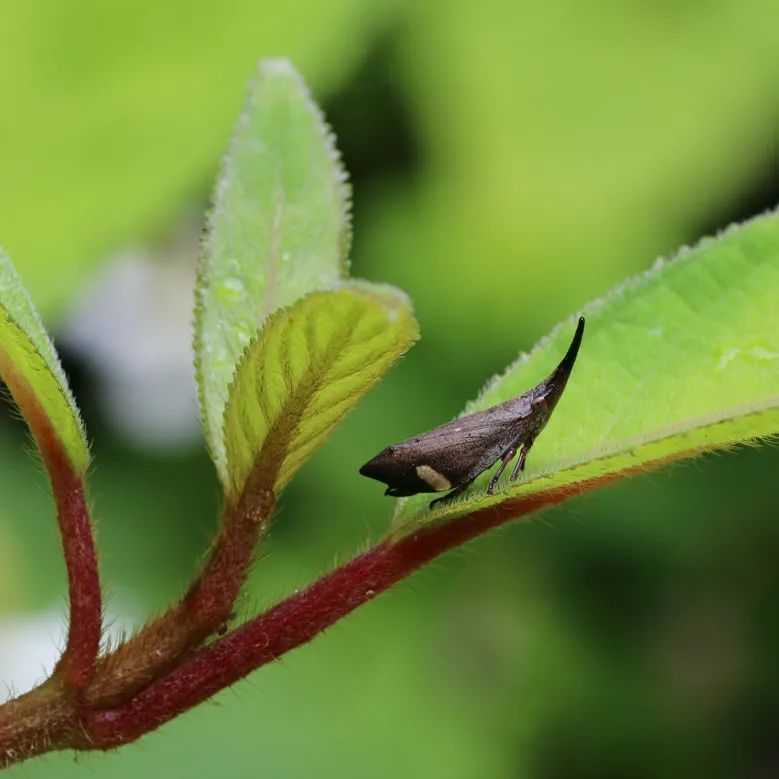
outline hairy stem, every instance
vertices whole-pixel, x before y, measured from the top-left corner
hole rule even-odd
[[[85,699],[89,706],[99,708],[114,705],[119,701],[124,701],[175,666],[186,653],[199,645],[229,618],[254,556],[256,546],[266,528],[273,509],[273,495],[268,491],[247,492],[237,506],[225,508],[220,532],[213,545],[203,569],[182,599],[162,616],[145,626],[142,630],[100,661],[95,678],[86,693]]]
[[[254,670],[312,639],[323,630],[439,555],[508,520],[561,501],[578,490],[563,489],[506,503],[445,524],[434,526],[397,539],[388,539],[312,584],[213,644],[200,649],[165,676],[148,686],[127,703],[112,709],[87,713],[84,723],[93,748],[111,748],[134,740],[239,680]]]
[[[117,688],[115,702],[104,707],[90,702],[100,700],[91,688],[101,680],[97,675],[85,696],[75,699],[57,676],[25,696],[0,707],[0,768],[46,751],[69,748],[80,750],[107,749],[132,742],[259,668],[308,641],[346,615],[440,555],[497,526],[613,480],[614,474],[563,488],[524,497],[401,536],[390,537],[216,642],[180,655],[168,671],[134,694],[131,687]],[[238,570],[218,572],[218,565],[230,566],[245,557],[231,558],[225,526],[202,575],[176,609],[186,609],[191,619],[205,622],[225,605],[237,583]],[[273,497],[267,494],[267,504],[255,497],[260,525],[270,513]],[[146,659],[153,646],[135,646],[141,657]],[[134,668],[130,658],[127,668]]]
[[[85,499],[83,474],[76,471],[46,412],[32,388],[5,352],[0,348],[0,374],[10,390],[34,437],[49,476],[57,509],[58,520],[68,577],[70,613],[67,645],[54,673],[65,681],[66,686],[76,693],[80,693],[92,679],[100,643],[102,610],[98,567],[89,511]]]
[[[53,489],[58,510],[58,515],[69,585],[70,616],[68,638],[66,647],[54,671],[55,676],[61,675],[72,690],[83,691],[92,679],[99,647],[101,631],[101,595],[96,555],[89,513],[84,494],[83,483],[72,471],[66,469],[61,473],[54,472],[52,477]]]
[[[83,731],[76,713],[75,702],[60,680],[53,677],[49,681],[32,691],[0,706],[0,769],[29,758],[52,750],[72,747],[83,740]]]

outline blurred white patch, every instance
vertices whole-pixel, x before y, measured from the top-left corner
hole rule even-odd
[[[0,667],[2,674],[0,681],[0,703],[25,692],[42,682],[50,675],[66,643],[67,619],[62,608],[52,609],[43,612],[5,615],[0,618]],[[104,644],[115,645],[122,636],[129,633],[140,624],[139,615],[134,610],[120,609],[120,613],[110,613],[105,616]]]
[[[186,236],[158,256],[143,250],[125,252],[107,265],[100,276],[79,301],[60,333],[61,341],[80,355],[97,378],[100,401],[110,422],[132,442],[143,447],[178,448],[201,440],[192,350],[193,293],[198,246],[196,231],[187,231]]]

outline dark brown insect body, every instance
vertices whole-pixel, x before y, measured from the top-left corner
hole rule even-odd
[[[543,381],[520,396],[481,412],[462,417],[406,441],[386,448],[362,467],[359,473],[387,484],[386,496],[407,496],[419,493],[451,490],[448,495],[435,501],[449,499],[465,490],[475,478],[500,460],[500,465],[490,482],[487,491],[491,494],[508,463],[520,452],[510,477],[513,482],[524,468],[527,455],[534,441],[543,429],[563,392],[577,356],[584,329],[584,318],[580,318],[575,334],[566,354],[556,369]]]

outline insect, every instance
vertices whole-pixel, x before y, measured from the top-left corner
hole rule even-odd
[[[424,493],[449,491],[447,495],[431,502],[431,506],[460,494],[481,474],[500,460],[500,465],[489,482],[487,493],[492,494],[504,470],[519,451],[519,456],[509,477],[513,482],[524,468],[528,453],[550,417],[565,388],[575,362],[582,339],[585,321],[581,316],[570,346],[556,369],[545,379],[522,395],[483,411],[461,417],[421,435],[387,447],[360,468],[360,474],[387,484],[385,495],[398,497]]]

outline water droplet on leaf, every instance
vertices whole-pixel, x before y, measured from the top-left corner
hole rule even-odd
[[[246,289],[242,279],[235,277],[226,277],[219,282],[217,292],[220,299],[225,302],[235,302],[244,299],[246,295]]]

